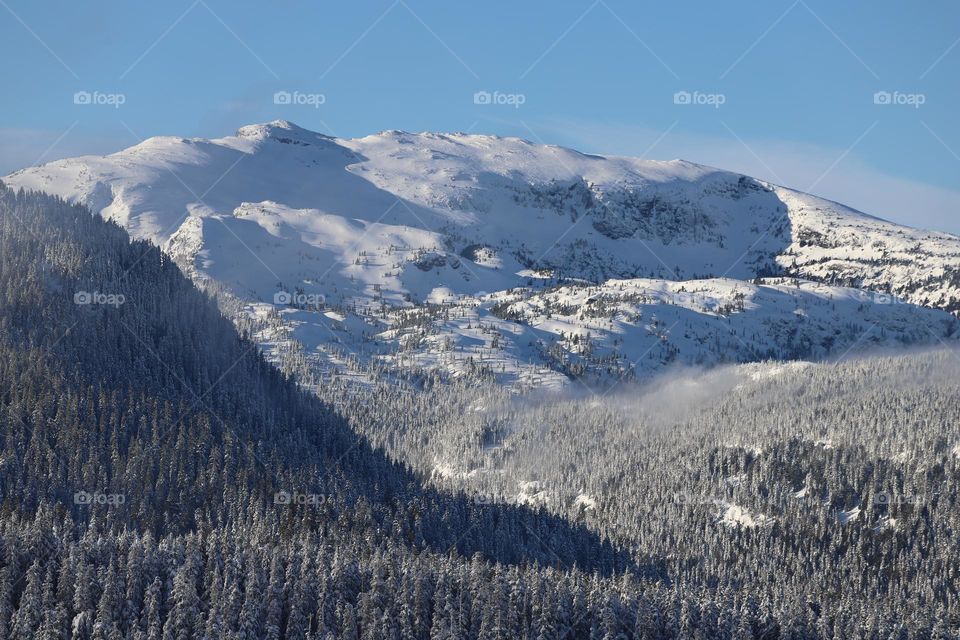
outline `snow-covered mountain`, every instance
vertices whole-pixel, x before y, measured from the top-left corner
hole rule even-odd
[[[284,121],[242,127],[234,136],[213,140],[158,137],[109,156],[68,159],[16,172],[3,179],[10,187],[44,190],[87,205],[125,227],[134,237],[156,241],[195,278],[216,280],[247,303],[246,313],[259,320],[259,337],[268,352],[279,353],[292,339],[304,345],[308,358],[320,369],[359,373],[368,365],[439,370],[456,375],[472,369],[490,372],[509,382],[561,383],[573,375],[647,373],[669,364],[826,357],[869,345],[929,342],[954,335],[960,302],[960,236],[903,228],[822,199],[737,174],[677,160],[668,162],[587,155],[568,149],[491,136],[390,131],[358,139],[333,139]]]

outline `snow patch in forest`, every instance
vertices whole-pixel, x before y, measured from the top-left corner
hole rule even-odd
[[[747,508],[734,504],[723,501],[716,501],[720,509],[719,522],[730,527],[737,527],[754,528],[762,526],[769,526],[773,524],[775,518],[761,514],[753,514]]]
[[[878,524],[873,529],[874,532],[879,532],[887,530],[892,530],[896,529],[897,523],[897,519],[893,518],[889,516],[885,516],[880,519]]]
[[[861,513],[861,508],[858,506],[848,510],[839,512],[837,517],[840,524],[845,525],[858,519]]]
[[[522,481],[518,483],[519,492],[517,495],[517,504],[533,505],[546,504],[551,500],[539,481]]]
[[[449,479],[466,479],[474,477],[479,472],[476,470],[466,471],[462,471],[450,464],[437,461],[434,465],[432,471],[432,475],[437,478],[446,480]]]
[[[581,508],[586,509],[594,509],[596,506],[596,498],[587,494],[579,494],[574,501],[574,505]]]

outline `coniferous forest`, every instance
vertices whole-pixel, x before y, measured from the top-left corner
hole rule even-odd
[[[960,531],[960,361],[951,349],[803,367],[720,371],[654,389],[545,399],[535,395],[519,398],[487,382],[380,384],[359,391],[339,380],[293,378],[293,360],[279,369],[264,359],[248,335],[241,335],[213,296],[198,290],[154,244],[131,240],[121,228],[57,197],[0,189],[0,638],[164,639],[355,638],[584,638],[610,640],[629,638],[956,638],[960,632],[958,535]]]

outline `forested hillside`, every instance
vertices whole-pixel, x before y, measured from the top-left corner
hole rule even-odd
[[[778,619],[803,620],[798,634],[766,637],[955,637],[960,629],[957,602],[960,562],[954,552],[960,527],[960,352],[946,347],[914,354],[857,359],[834,364],[772,363],[679,372],[651,385],[622,387],[603,394],[581,388],[572,393],[515,395],[492,383],[438,384],[421,393],[406,393],[387,383],[361,396],[346,387],[322,386],[317,390],[341,407],[370,439],[430,475],[437,486],[475,491],[501,502],[538,505],[595,529],[630,548],[635,557],[655,559],[670,591],[710,593],[700,603],[723,594],[746,594],[774,607]]]
[[[960,630],[957,601],[958,387],[951,353],[771,375],[757,364],[756,379],[710,382],[706,396],[661,389],[635,403],[617,394],[565,399],[517,396],[473,382],[433,389],[385,385],[365,392],[316,378],[310,392],[280,374],[156,246],[129,241],[123,229],[59,198],[0,190],[0,638],[431,638],[951,638]]]
[[[541,563],[569,569],[578,566],[608,575],[630,564],[583,527],[515,506],[497,506],[420,487],[415,477],[358,438],[334,410],[306,393],[264,361],[253,344],[239,336],[210,299],[198,291],[161,252],[147,242],[130,242],[121,229],[57,198],[15,192],[0,190],[0,296],[0,422],[3,426],[0,480],[4,509],[4,573],[0,583],[0,622],[16,637],[32,637],[41,624],[63,630],[72,624],[79,638],[102,628],[127,634],[137,629],[149,634],[147,585],[156,577],[161,619],[173,614],[176,589],[190,589],[201,613],[212,608],[209,572],[228,557],[241,568],[221,587],[237,590],[258,607],[266,595],[251,577],[256,557],[293,559],[298,544],[333,549],[350,566],[373,554],[429,559],[433,553],[511,563]],[[145,576],[125,565],[132,540],[154,563]],[[112,603],[110,589],[132,578],[148,582]],[[49,578],[54,601],[32,601],[32,595]],[[364,589],[362,576],[352,576],[354,594],[339,602],[341,608]],[[347,614],[341,611],[329,621],[342,630]],[[256,628],[249,637],[260,637],[264,620],[254,614]],[[225,614],[225,624],[239,629],[246,623]],[[190,585],[176,585],[181,571],[190,571]],[[218,551],[200,563],[193,553]],[[324,628],[311,607],[314,630]]]

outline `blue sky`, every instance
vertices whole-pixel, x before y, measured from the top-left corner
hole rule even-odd
[[[172,0],[161,3],[0,0],[0,50],[4,98],[0,103],[0,173],[64,156],[115,151],[152,135],[220,137],[245,124],[283,118],[323,133],[351,137],[386,129],[457,131],[513,135],[593,152],[686,159],[740,171],[838,200],[866,211],[912,225],[960,232],[960,139],[955,107],[960,99],[960,3],[940,0],[926,3],[783,0],[764,2],[633,2],[610,0],[463,3],[435,0],[392,0],[334,4],[309,1]],[[74,104],[76,92],[86,92],[104,104]],[[298,104],[275,104],[277,91],[287,91]],[[476,92],[495,94],[491,104],[475,104]]]

